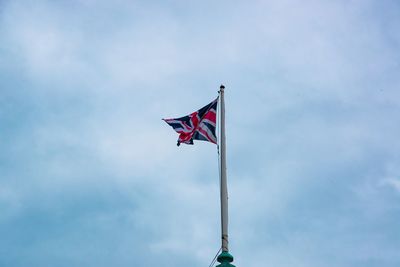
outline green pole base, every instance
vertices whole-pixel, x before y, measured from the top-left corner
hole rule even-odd
[[[230,263],[233,262],[233,256],[227,252],[223,252],[218,256],[217,261],[221,263],[215,267],[234,267],[236,266]]]

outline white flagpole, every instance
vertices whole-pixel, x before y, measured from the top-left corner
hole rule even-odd
[[[221,178],[220,185],[221,214],[222,250],[224,252],[229,252],[228,245],[228,197],[227,186],[226,163],[226,153],[225,120],[225,110],[224,95],[224,91],[225,87],[221,84],[219,94],[220,92],[220,169],[221,173],[220,180]]]

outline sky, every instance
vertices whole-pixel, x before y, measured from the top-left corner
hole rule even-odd
[[[207,267],[220,246],[220,225],[218,163],[215,144],[205,142],[176,146],[177,134],[160,119],[187,115],[214,100],[220,85],[225,84],[230,251],[236,266],[314,267],[400,267],[400,30],[400,2],[392,0],[183,1],[67,0],[51,1],[1,1],[0,5],[0,266],[24,267],[69,266],[81,267],[175,266]]]

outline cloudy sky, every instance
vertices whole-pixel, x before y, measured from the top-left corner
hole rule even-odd
[[[176,146],[177,135],[160,118],[186,115],[215,99],[221,82],[226,86],[227,154],[230,206],[230,249],[237,266],[311,267],[396,267],[400,265],[400,2],[393,0],[378,0],[182,1],[68,0],[62,1],[13,1],[1,0],[0,9],[0,266],[24,267],[183,266],[207,267],[220,246],[219,189],[216,147],[212,143],[198,142],[193,146]]]

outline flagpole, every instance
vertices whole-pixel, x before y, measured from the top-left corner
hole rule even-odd
[[[228,200],[227,187],[226,164],[226,147],[225,124],[225,110],[224,95],[224,91],[225,87],[221,84],[220,91],[220,101],[221,106],[220,117],[220,161],[221,167],[220,165],[221,174],[220,189],[221,211],[221,221],[222,243],[222,252],[229,252],[228,243]]]
[[[217,266],[234,266],[229,263],[233,261],[233,256],[229,254],[228,229],[228,196],[227,185],[226,162],[226,147],[225,124],[225,110],[224,93],[225,87],[221,84],[219,93],[220,95],[220,190],[221,212],[221,230],[222,244],[221,248],[222,252],[217,259],[221,264]]]

